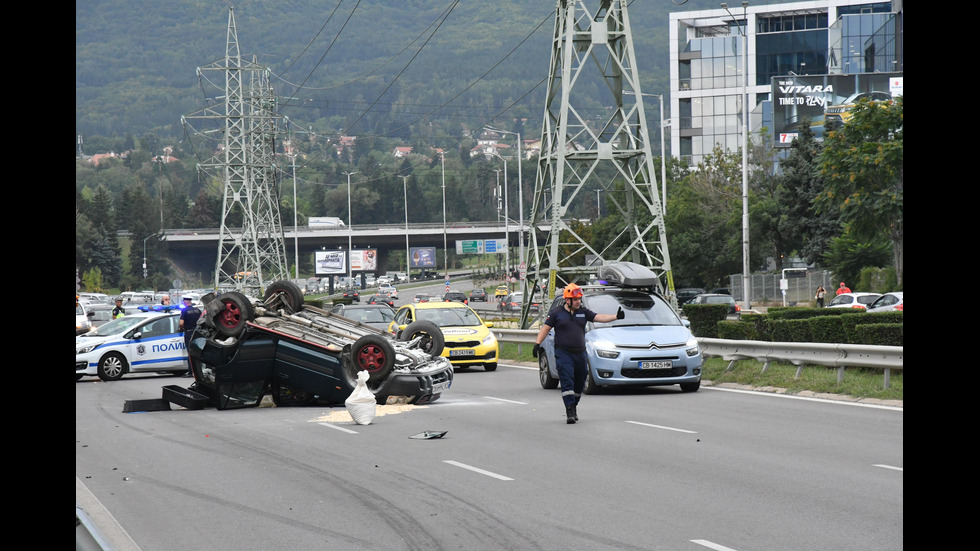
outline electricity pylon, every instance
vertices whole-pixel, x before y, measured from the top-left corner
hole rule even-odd
[[[531,216],[529,258],[523,259],[530,268],[525,283],[525,296],[547,277],[549,299],[557,287],[574,281],[583,282],[602,262],[629,261],[647,266],[660,278],[662,289],[673,302],[673,285],[662,206],[659,196],[626,0],[559,0],[553,39],[540,156]],[[613,238],[595,247],[584,239],[569,216],[576,204],[584,201],[595,190],[601,190],[622,220],[622,226]],[[537,232],[541,226],[551,226],[544,247],[538,246]],[[527,308],[531,301],[526,301],[521,326],[527,326]],[[586,4],[595,5],[591,12]]]
[[[254,55],[251,62],[244,62],[240,52],[234,15],[234,9],[230,7],[225,58],[198,70],[201,79],[208,72],[220,72],[224,83],[223,112],[211,107],[184,119],[211,119],[223,124],[221,144],[217,155],[199,166],[206,172],[211,172],[223,180],[223,205],[214,283],[216,288],[231,288],[253,294],[261,294],[269,282],[288,278],[288,266],[275,180],[276,168],[274,160],[276,124],[276,101],[271,88],[268,69],[257,64]]]

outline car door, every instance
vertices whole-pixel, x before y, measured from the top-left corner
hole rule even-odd
[[[175,315],[157,317],[149,321],[138,329],[139,338],[134,340],[131,346],[132,354],[130,362],[130,371],[167,371],[187,368],[187,350],[178,326],[179,317]]]

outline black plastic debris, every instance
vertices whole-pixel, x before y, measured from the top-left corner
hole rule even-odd
[[[169,400],[159,399],[127,400],[124,404],[123,413],[130,413],[156,411],[170,411],[171,409]]]
[[[415,439],[434,439],[441,438],[449,431],[424,431],[424,432],[413,435],[408,438]]]

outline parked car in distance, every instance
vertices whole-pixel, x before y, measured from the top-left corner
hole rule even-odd
[[[397,300],[398,298],[398,293],[397,288],[390,284],[381,284],[378,288],[378,293],[387,293],[392,299]]]
[[[466,304],[469,302],[465,294],[459,291],[449,291],[443,296],[443,300],[447,302],[460,302]]]
[[[384,293],[377,293],[368,296],[365,300],[365,304],[377,304],[386,305],[394,310],[394,301],[388,294]]]
[[[88,332],[92,327],[86,303],[82,302],[76,301],[76,336]]]
[[[101,303],[85,305],[89,315],[89,320],[91,324],[92,328],[97,328],[112,320],[111,312],[115,304]]]
[[[388,332],[400,340],[412,340],[415,335],[409,334],[418,323],[432,323],[441,330],[444,341],[444,348],[441,353],[442,357],[448,358],[453,367],[462,368],[473,367],[482,365],[486,371],[496,371],[499,352],[498,341],[490,330],[493,326],[493,322],[484,322],[477,313],[468,306],[457,302],[431,302],[416,304],[407,304],[398,309],[395,315],[395,319],[389,327]]]
[[[676,291],[678,306],[682,306],[689,301],[699,294],[703,294],[706,293],[706,290],[702,288],[681,288]]]
[[[343,294],[343,298],[348,298],[352,300],[352,302],[360,302],[360,295],[357,289],[352,288],[346,290]]]
[[[730,289],[726,287],[723,287],[719,288],[711,289],[710,294],[721,294],[730,295]]]
[[[651,282],[657,278],[648,268],[629,262],[605,264],[599,268],[600,279],[608,281],[610,285],[584,287],[583,306],[597,312],[611,313],[623,308],[625,319],[604,323],[587,323],[585,337],[589,366],[584,390],[585,394],[595,394],[609,388],[679,385],[682,393],[695,392],[700,388],[703,359],[697,340],[689,329],[689,322],[680,319],[668,301],[658,294]],[[555,358],[554,333],[552,329],[544,339],[538,358],[540,385],[546,389],[556,389],[559,384]],[[564,299],[558,295],[551,305],[552,309],[561,306]]]
[[[900,292],[889,292],[882,295],[867,307],[867,312],[871,313],[895,311],[904,311],[903,292],[899,291]]]
[[[725,304],[729,306],[728,314],[736,314],[740,311],[740,307],[731,295],[723,294],[712,294],[700,294],[691,299],[687,304]]]
[[[498,303],[498,309],[504,312],[519,312],[522,310],[524,301],[524,296],[523,292],[515,292],[510,294]],[[539,301],[532,301],[530,308],[530,312],[539,312],[541,305]]]
[[[488,302],[488,295],[485,290],[481,288],[473,289],[469,292],[469,301],[479,301]]]
[[[850,293],[843,293],[834,297],[826,307],[829,308],[852,308],[865,309],[882,295],[878,293],[856,292]]]
[[[385,304],[379,304],[370,303],[353,305],[337,304],[330,309],[330,312],[375,328],[383,331],[387,330],[388,326],[394,319],[395,310]]]

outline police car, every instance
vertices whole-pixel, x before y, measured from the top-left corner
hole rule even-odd
[[[137,311],[111,321],[86,334],[76,336],[76,381],[85,376],[97,376],[104,381],[114,381],[129,373],[159,372],[180,375],[187,371],[187,352],[182,334],[179,329],[180,307],[163,307],[158,305]]]

